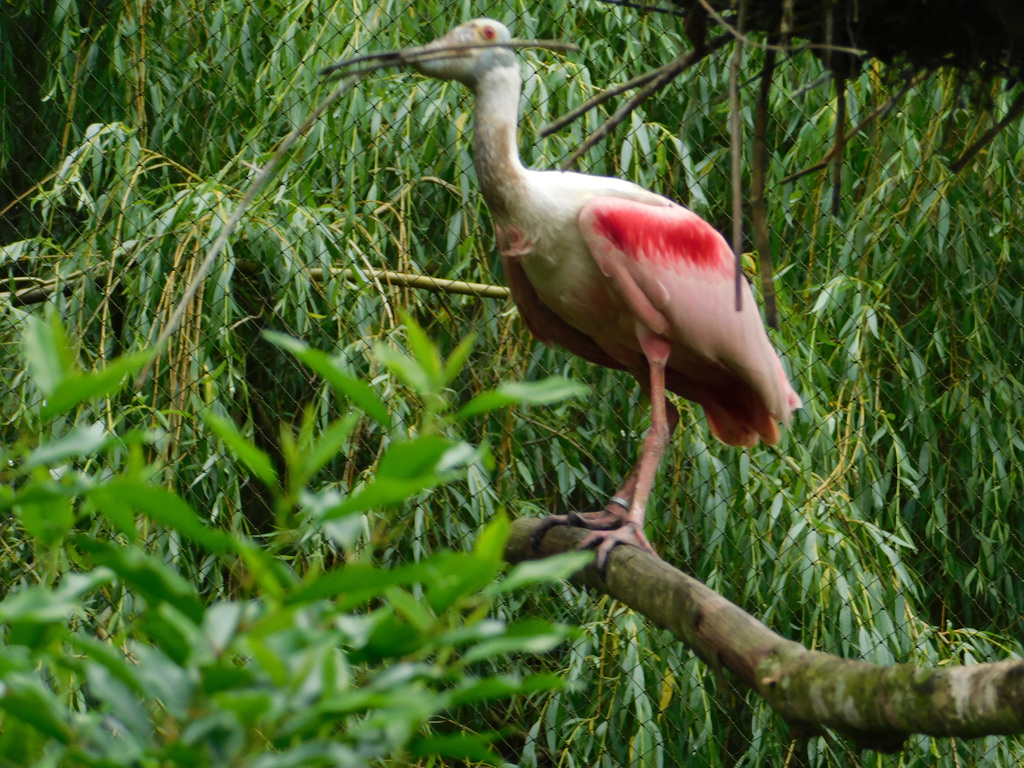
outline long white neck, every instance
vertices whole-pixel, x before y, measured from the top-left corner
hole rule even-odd
[[[493,216],[499,220],[506,219],[518,199],[525,195],[525,169],[520,160],[517,143],[518,108],[521,89],[521,77],[517,66],[511,67],[496,67],[485,73],[475,85],[475,124],[473,142],[474,162],[482,194]]]

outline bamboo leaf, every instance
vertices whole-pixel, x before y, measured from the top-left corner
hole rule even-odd
[[[40,412],[41,418],[48,419],[68,411],[87,399],[110,395],[121,387],[126,377],[141,370],[156,354],[156,350],[145,350],[120,357],[110,362],[98,371],[84,373],[66,374],[53,389]]]
[[[203,414],[204,421],[213,433],[222,440],[231,452],[262,482],[269,488],[273,489],[278,487],[278,474],[268,454],[256,446],[244,437],[234,422],[208,411]]]
[[[493,390],[478,395],[457,412],[456,418],[464,419],[514,404],[527,405],[549,405],[569,398],[585,396],[591,390],[583,384],[560,377],[552,376],[536,382],[504,382]]]
[[[390,421],[387,409],[377,394],[369,384],[350,375],[344,371],[339,361],[330,357],[322,351],[310,348],[306,343],[287,335],[268,331],[262,334],[270,342],[289,352],[323,378],[339,396],[350,400],[379,423],[386,426]]]
[[[28,373],[44,395],[48,397],[54,393],[63,381],[65,376],[73,370],[73,362],[63,327],[56,315],[52,316],[49,323],[29,314],[25,319],[22,340],[22,353]]]

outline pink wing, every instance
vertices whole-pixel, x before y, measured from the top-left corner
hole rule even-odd
[[[778,420],[788,425],[793,410],[801,405],[768,338],[748,285],[743,281],[742,311],[735,311],[733,254],[722,236],[696,214],[679,206],[655,206],[620,198],[598,197],[585,204],[578,219],[582,235],[604,274],[608,276],[626,307],[641,324],[669,340],[672,346],[665,382],[670,390],[702,405],[714,435],[730,445],[754,445],[760,438],[771,444],[779,440]]]

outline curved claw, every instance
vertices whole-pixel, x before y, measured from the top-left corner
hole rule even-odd
[[[548,530],[558,525],[569,525],[569,515],[551,515],[541,520],[531,535],[530,540],[531,545],[534,551],[539,551],[541,543]]]
[[[629,520],[617,529],[604,531],[599,530],[591,533],[580,543],[580,549],[596,549],[596,555],[595,566],[600,574],[604,577],[611,552],[617,545],[622,544],[637,547],[656,555],[655,551],[644,533],[640,524]]]

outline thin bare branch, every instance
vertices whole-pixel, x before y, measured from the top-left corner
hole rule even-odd
[[[821,75],[797,90],[792,92],[787,95],[787,99],[794,101],[801,98],[807,93],[828,82],[833,76],[831,71],[827,71]]]
[[[624,83],[609,88],[596,95],[579,106],[542,127],[537,134],[541,138],[546,137],[570,124],[590,110],[626,91],[643,86],[671,71],[679,74],[705,55],[727,44],[732,38],[725,34],[710,42],[702,51],[694,50],[681,55],[662,67],[641,74]]]
[[[666,67],[645,72],[624,83],[608,88],[585,102],[579,106],[541,127],[537,134],[538,138],[544,138],[554,133],[573,122],[587,112],[605,102],[624,92],[644,85],[657,77]]]
[[[544,138],[554,133],[573,122],[587,112],[605,102],[624,92],[644,85],[657,77],[666,67],[649,71],[635,77],[624,83],[614,86],[603,91],[572,110],[541,127],[537,134],[538,138]]]
[[[467,295],[485,298],[508,299],[510,295],[509,288],[502,286],[439,278],[424,275],[381,269],[355,268],[330,269],[331,274],[338,275],[351,279],[362,275],[379,280],[386,284],[404,287],[424,289],[437,293]],[[323,279],[324,275],[322,269],[312,269],[311,274],[314,279]]]
[[[11,305],[17,307],[40,303],[45,301],[58,290],[58,286],[62,284],[65,286],[65,291],[70,291],[76,283],[85,276],[83,272],[78,271],[59,279],[55,278],[50,280],[39,281],[32,285],[3,292],[0,292],[0,301],[9,301]]]
[[[228,220],[224,223],[202,262],[196,270],[161,332],[154,345],[157,349],[161,348],[176,330],[189,305],[248,207],[273,175],[277,165],[301,136],[309,130],[331,104],[347,92],[360,79],[357,74],[345,79],[307,116],[306,120],[285,137],[272,157],[262,167],[251,182],[246,193],[237,204]],[[149,376],[155,357],[141,370],[135,382],[138,387]]]
[[[777,54],[773,49],[766,52],[755,113],[751,179],[751,198],[750,202],[752,234],[758,258],[766,320],[769,327],[778,328],[778,317],[772,272],[772,256],[765,200],[767,157],[766,139],[768,116],[768,103]]]
[[[25,199],[42,188],[46,184],[57,176],[57,172],[55,171],[48,174],[38,182],[34,183],[32,187],[16,196],[5,206],[0,211],[0,217],[4,216],[11,209]]]
[[[693,64],[703,54],[711,53],[727,43],[733,38],[724,34],[707,44],[702,51],[694,50],[681,55],[662,67],[641,74],[624,83],[609,88],[596,95],[579,106],[542,127],[538,133],[538,137],[544,138],[570,124],[590,110],[626,91],[643,86],[660,77],[666,72],[682,65],[682,69],[677,74]]]
[[[27,277],[14,277],[4,281],[10,286],[10,290],[0,292],[0,302],[9,301],[12,306],[24,306],[43,302],[58,291],[68,295],[84,280],[90,280],[99,287],[120,284],[122,274],[135,263],[140,241],[134,239],[125,242],[117,249],[111,259],[112,262],[127,256],[131,257],[118,271],[118,276],[111,282],[111,275],[102,271],[94,275],[84,270],[78,270],[74,272],[49,278]]]

